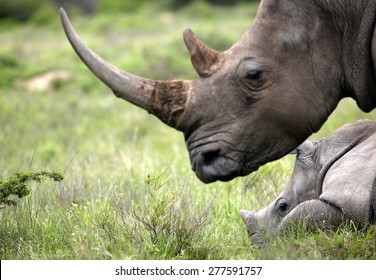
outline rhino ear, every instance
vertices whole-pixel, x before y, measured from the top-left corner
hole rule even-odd
[[[219,60],[220,52],[207,47],[201,42],[191,29],[187,28],[183,32],[184,41],[190,53],[192,65],[196,70],[200,77],[204,78],[212,75],[213,71],[212,66]]]

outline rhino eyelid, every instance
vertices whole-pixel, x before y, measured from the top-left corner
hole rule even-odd
[[[254,61],[257,59],[254,57],[246,57],[242,59],[241,62],[248,61]]]

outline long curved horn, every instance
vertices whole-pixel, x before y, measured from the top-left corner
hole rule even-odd
[[[95,53],[82,41],[74,30],[65,11],[61,7],[60,12],[62,24],[68,39],[76,52],[81,59],[94,74],[103,82],[112,89],[116,96],[144,109],[156,116],[166,124],[179,130],[183,130],[184,126],[181,122],[181,117],[186,105],[192,82],[193,81],[156,81],[143,78],[118,69],[104,60]]]
[[[221,53],[204,45],[194,33],[190,28],[186,28],[183,33],[184,41],[190,53],[192,65],[193,65],[200,77],[204,78],[212,75],[213,71],[212,66],[218,62]]]

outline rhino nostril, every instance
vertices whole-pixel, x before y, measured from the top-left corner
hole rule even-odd
[[[220,153],[220,151],[218,150],[213,150],[215,151],[206,152],[202,154],[203,160],[203,164],[207,166],[212,164],[218,157]]]

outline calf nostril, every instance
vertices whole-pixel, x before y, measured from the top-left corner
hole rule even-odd
[[[203,160],[204,165],[211,165],[218,157],[220,153],[220,151],[218,150],[213,150],[215,151],[206,152],[202,154]]]

